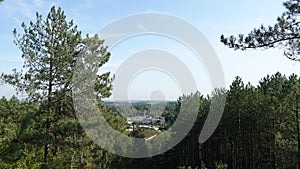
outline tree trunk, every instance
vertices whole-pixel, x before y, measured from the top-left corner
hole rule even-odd
[[[71,155],[70,168],[72,169],[73,167],[74,158],[75,154],[75,150],[74,149],[72,156]]]
[[[59,154],[60,149],[58,144],[56,141],[54,148],[53,154],[54,156],[58,156]],[[57,135],[55,135],[55,141],[57,139]]]
[[[84,168],[84,160],[83,155],[84,157],[84,153],[83,150],[84,152],[84,147],[83,147],[80,152],[80,158],[79,156],[80,166],[82,168]]]
[[[49,74],[48,91],[48,95],[47,100],[48,98],[47,112],[46,129],[47,140],[46,141],[44,153],[44,162],[47,166],[49,162],[49,157],[50,143],[49,145],[50,134],[51,124],[50,117],[52,113],[52,95],[51,97],[52,89],[52,83],[53,79],[52,75],[53,71],[53,62],[51,58],[50,58],[49,69]],[[49,56],[52,57],[52,54]]]
[[[296,93],[296,112],[295,110],[296,116],[296,122],[297,128],[296,126],[297,130],[297,141],[298,145],[297,156],[298,163],[297,161],[297,167],[295,168],[299,169],[300,167],[300,134],[299,119],[299,97]]]

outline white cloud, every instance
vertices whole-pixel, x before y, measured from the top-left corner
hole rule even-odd
[[[10,6],[12,7],[10,9],[15,13],[20,13],[27,18],[34,20],[35,18],[35,12],[33,10],[33,6],[32,6],[24,1],[23,0],[17,1],[16,5],[15,3],[14,5],[16,6],[14,7]]]
[[[142,30],[144,31],[148,31],[147,30],[142,24],[138,24],[137,27]]]
[[[124,37],[128,34],[124,33],[106,33],[104,34],[100,34],[101,38],[107,39],[108,38],[115,38]]]
[[[19,20],[25,20],[20,18],[26,18],[31,20],[35,20],[36,15],[35,15],[37,10],[38,12],[44,4],[44,1],[42,0],[37,0],[29,1],[23,0],[20,0],[16,1],[9,1],[6,3],[5,4],[6,13],[9,13],[13,17],[15,21],[19,24]]]
[[[41,6],[44,4],[43,0],[33,0],[33,2],[35,5],[40,7]]]

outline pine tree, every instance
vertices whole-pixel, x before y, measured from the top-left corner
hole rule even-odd
[[[22,52],[22,57],[24,60],[23,70],[19,71],[14,69],[12,74],[2,74],[1,79],[5,82],[14,86],[18,92],[26,92],[30,101],[39,103],[39,111],[37,124],[45,135],[44,150],[44,164],[48,165],[52,156],[58,156],[60,146],[64,145],[63,142],[69,137],[74,138],[74,142],[80,143],[79,140],[86,141],[82,140],[83,132],[76,119],[72,101],[72,78],[75,70],[76,62],[83,52],[87,53],[92,53],[94,57],[100,60],[99,67],[108,61],[110,55],[107,51],[107,47],[104,46],[104,41],[100,40],[98,36],[82,38],[81,33],[74,24],[73,20],[67,21],[64,12],[61,8],[57,8],[53,6],[44,21],[41,14],[36,13],[36,22],[29,22],[29,26],[22,22],[23,34],[17,33],[16,28],[13,32],[15,37],[15,43]],[[96,91],[100,99],[110,96],[111,84],[111,78],[109,73],[105,73],[97,76]]]
[[[286,10],[281,16],[277,18],[277,23],[274,24],[274,26],[268,26],[262,25],[258,28],[253,29],[248,35],[240,34],[237,36],[231,36],[226,38],[224,35],[221,35],[221,42],[227,46],[236,50],[242,50],[262,48],[265,49],[273,48],[277,47],[284,48],[284,55],[291,60],[300,61],[299,55],[300,51],[299,44],[300,46],[300,22],[299,18],[300,12],[300,0],[289,0],[283,3]]]

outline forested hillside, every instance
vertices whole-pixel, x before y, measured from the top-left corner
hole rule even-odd
[[[127,136],[139,138],[151,137],[162,133],[170,128],[180,113],[185,113],[186,117],[190,115],[191,109],[180,112],[184,102],[195,98],[199,106],[198,115],[194,125],[187,135],[179,144],[162,154],[147,158],[128,158],[119,156],[105,150],[90,139],[80,123],[75,110],[74,97],[74,86],[79,85],[85,90],[89,84],[84,83],[74,84],[74,76],[96,73],[111,58],[104,40],[102,40],[97,36],[83,36],[72,20],[68,21],[62,9],[53,6],[45,19],[37,12],[35,21],[28,24],[22,23],[22,31],[14,30],[13,33],[17,47],[21,50],[24,62],[22,70],[14,69],[11,74],[2,73],[1,82],[15,87],[16,91],[26,93],[27,98],[20,100],[16,97],[0,99],[0,169],[13,168],[27,169],[40,168],[58,169],[67,168],[134,169],[227,169],[300,169],[300,127],[299,123],[300,103],[300,77],[294,74],[287,77],[279,72],[262,78],[256,86],[243,81],[240,77],[236,77],[228,89],[216,89],[209,95],[205,96],[198,92],[180,96],[176,102],[168,102],[162,112],[154,108],[156,115],[160,113],[164,120],[160,127],[160,131],[148,130],[133,126],[133,131],[127,130],[129,123],[112,101],[109,106],[102,100],[110,97],[113,88],[112,83],[114,78],[108,71],[95,75],[95,84],[92,92],[96,97],[93,101],[99,116],[103,116],[112,128]],[[213,98],[226,95],[226,101],[223,116],[217,128],[211,137],[205,143],[199,144],[199,136],[208,114]],[[135,103],[136,114],[142,114],[150,109],[150,105]],[[97,126],[97,120],[93,121],[95,116],[87,116],[88,125]],[[81,65],[82,74],[75,74],[78,61]],[[168,139],[172,140],[172,133]],[[88,56],[82,59],[81,55]],[[82,101],[88,100],[82,97]],[[77,78],[78,82],[83,79]],[[223,38],[223,42],[228,42]],[[122,107],[128,112],[126,107]]]
[[[198,144],[198,137],[209,109],[210,103],[210,97],[205,97],[198,93],[196,94],[201,104],[198,117],[194,126],[185,139],[173,148],[163,154],[149,158],[139,159],[133,159],[116,156],[102,149],[90,140],[79,125],[72,109],[65,109],[69,106],[54,109],[55,117],[53,121],[56,125],[52,127],[50,138],[43,129],[46,121],[43,112],[43,104],[19,101],[16,97],[10,99],[2,98],[0,102],[1,140],[0,153],[0,168],[40,168],[44,163],[44,144],[48,138],[51,148],[49,152],[49,168],[70,168],[75,167],[86,168],[175,168],[191,166],[193,168],[246,168],[296,168],[299,157],[299,118],[300,78],[295,75],[287,77],[276,72],[276,74],[264,77],[257,86],[246,84],[238,77],[234,80],[228,90],[221,90],[227,97],[225,110],[221,121],[217,129],[211,138],[203,144]],[[126,134],[126,120],[112,109],[106,109],[107,119],[112,127]],[[170,104],[163,114],[168,124],[172,124],[176,118],[180,105],[180,98],[176,104]],[[66,105],[73,105],[70,99]]]

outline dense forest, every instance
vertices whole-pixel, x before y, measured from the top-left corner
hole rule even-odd
[[[28,98],[21,100],[16,97],[0,99],[0,168],[61,168],[142,169],[159,169],[164,168],[177,169],[227,169],[300,169],[300,127],[299,123],[300,101],[300,78],[294,74],[287,77],[279,72],[262,78],[256,86],[245,82],[237,76],[228,89],[215,89],[211,95],[204,96],[199,92],[179,97],[177,102],[168,102],[161,113],[166,121],[161,131],[166,130],[176,121],[184,102],[190,98],[197,98],[197,104],[199,104],[198,115],[194,125],[187,135],[179,144],[162,154],[147,158],[128,158],[116,155],[105,150],[91,140],[79,122],[75,109],[73,93],[78,92],[76,86],[86,87],[86,83],[80,83],[80,78],[74,84],[74,77],[85,77],[84,75],[96,74],[101,67],[109,60],[110,55],[103,41],[96,35],[92,37],[88,35],[83,37],[72,20],[68,22],[62,9],[53,6],[45,19],[37,12],[35,21],[28,24],[22,23],[23,32],[19,34],[16,28],[13,32],[15,43],[21,50],[24,63],[22,70],[14,69],[11,74],[2,74],[1,79],[4,83],[14,86],[18,92],[25,92]],[[108,72],[86,77],[93,78],[95,84],[92,93],[95,94],[97,109],[113,129],[117,130],[124,135],[141,138],[149,136],[143,128],[137,128],[131,132],[127,132],[128,123],[114,105],[108,105],[102,100],[111,96],[113,76]],[[223,116],[217,128],[211,137],[205,142],[200,144],[198,138],[210,109],[213,98],[226,95],[226,101]],[[150,109],[144,104],[135,104],[135,108],[142,111]],[[82,75],[77,73],[74,69],[79,64]],[[182,112],[189,115],[189,108]],[[95,125],[92,117],[89,125]],[[228,45],[227,40],[223,38],[223,42]]]
[[[26,101],[21,101],[14,97],[10,99],[2,98],[0,102],[1,137],[0,158],[0,168],[41,168],[44,163],[44,144],[48,139],[50,147],[48,168],[150,168],[226,168],[242,169],[249,168],[296,168],[299,162],[299,141],[300,83],[300,78],[295,75],[288,77],[277,73],[273,75],[264,77],[256,87],[245,83],[238,76],[232,83],[229,90],[221,90],[227,97],[225,110],[219,126],[210,139],[203,144],[199,144],[198,138],[210,106],[211,97],[205,97],[199,93],[195,94],[199,99],[200,106],[197,120],[192,129],[180,143],[170,150],[160,155],[149,158],[135,159],[121,157],[110,153],[100,148],[88,138],[76,119],[75,114],[65,101],[63,106],[54,109],[51,133],[48,137],[44,129],[46,121],[45,116],[42,110],[45,105]],[[139,134],[125,133],[126,119],[119,114],[114,108],[109,107],[105,108],[106,118],[112,127],[130,136],[137,137]],[[168,103],[163,114],[169,127],[178,116],[181,98],[175,103]],[[70,106],[73,101],[69,100]]]

